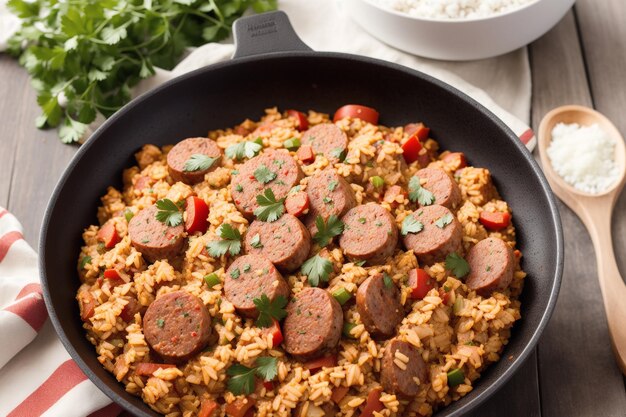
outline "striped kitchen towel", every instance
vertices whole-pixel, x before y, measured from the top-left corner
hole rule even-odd
[[[23,240],[21,223],[10,213],[0,206],[0,416],[15,417],[57,416],[62,417],[111,417],[120,415],[121,409],[93,385],[70,357],[57,337],[48,318],[39,281],[36,252]]]

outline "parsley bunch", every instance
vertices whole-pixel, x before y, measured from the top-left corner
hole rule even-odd
[[[227,369],[227,374],[230,378],[227,382],[227,387],[229,391],[236,395],[249,395],[254,391],[255,383],[255,375],[266,381],[270,381],[275,378],[278,372],[277,368],[278,362],[276,358],[267,356],[257,358],[252,368],[239,364],[234,364]]]
[[[93,122],[99,113],[107,118],[131,99],[130,89],[142,79],[153,75],[156,67],[171,69],[178,62],[186,47],[224,39],[229,35],[232,22],[251,6],[257,13],[276,9],[276,0],[112,0],[104,1],[74,0],[68,3],[55,0],[9,0],[8,8],[23,20],[22,27],[9,41],[9,52],[16,56],[32,77],[32,81],[42,113],[36,120],[37,128],[60,126],[59,135],[64,143],[77,142],[83,135],[89,123]]]

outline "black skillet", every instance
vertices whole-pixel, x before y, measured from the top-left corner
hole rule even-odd
[[[57,185],[45,213],[39,246],[41,275],[46,303],[53,324],[68,352],[92,381],[113,400],[137,416],[159,416],[139,399],[126,393],[123,386],[98,363],[94,348],[86,339],[75,298],[79,283],[76,267],[83,228],[95,223],[97,207],[108,185],[121,186],[122,170],[135,164],[133,154],[144,144],[169,145],[187,137],[206,135],[208,130],[235,125],[246,118],[257,119],[267,107],[332,112],[343,104],[358,103],[376,108],[381,114],[381,124],[393,126],[424,120],[443,148],[464,152],[472,165],[490,168],[497,188],[513,210],[519,248],[523,253],[523,267],[528,274],[522,297],[522,319],[515,326],[501,361],[491,366],[476,383],[472,392],[438,412],[437,416],[457,416],[474,409],[508,380],[533,350],[550,317],[557,299],[563,267],[563,246],[561,225],[554,198],[542,173],[530,154],[511,130],[485,108],[461,92],[425,74],[391,63],[349,54],[313,52],[298,38],[284,13],[275,12],[240,19],[233,25],[237,47],[234,59],[186,74],[136,99],[114,115],[80,148]]]

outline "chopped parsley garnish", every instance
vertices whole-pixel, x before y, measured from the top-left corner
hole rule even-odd
[[[262,148],[262,144],[255,142],[249,141],[246,141],[231,145],[225,149],[225,153],[228,158],[235,160],[241,160],[245,157],[252,158],[257,155]]]
[[[287,314],[284,308],[287,305],[288,301],[285,296],[279,295],[273,300],[271,302],[269,298],[266,294],[262,294],[260,298],[254,298],[253,302],[259,313],[256,323],[258,327],[264,328],[272,326],[274,319],[278,321],[282,320]]]
[[[453,219],[453,217],[451,213],[446,213],[446,214],[442,216],[442,217],[435,221],[435,225],[440,228],[442,229],[446,226],[452,223]]]
[[[296,193],[300,191],[301,190],[301,186],[299,185],[292,187],[288,193],[288,195],[291,195]]]
[[[238,175],[239,173],[239,171],[237,170],[232,170],[231,173],[231,175]]]
[[[277,201],[271,188],[267,188],[264,192],[264,194],[257,195],[256,200],[260,207],[254,210],[254,214],[260,221],[272,222],[278,220],[284,213],[285,209],[284,205],[285,197]]]
[[[87,264],[91,264],[92,260],[92,257],[88,255],[86,256],[85,256],[80,260],[79,267],[80,269],[84,269]]]
[[[235,395],[248,395],[255,391],[255,375],[266,381],[270,381],[276,377],[278,370],[277,358],[266,356],[268,357],[260,357],[256,359],[254,367],[250,368],[241,364],[235,364],[229,367],[227,371],[229,377],[227,384],[228,390]]]
[[[328,184],[328,190],[332,192],[333,191],[337,188],[338,184],[338,181],[334,180]]]
[[[217,232],[217,233],[223,240],[212,241],[208,243],[207,250],[212,257],[220,257],[228,252],[233,256],[239,254],[241,247],[241,235],[238,229],[234,228],[229,224],[226,223],[221,225]]]
[[[174,227],[182,224],[183,216],[178,205],[171,200],[166,198],[156,201],[156,206],[158,210],[155,217],[159,222],[164,223],[168,226]]]
[[[325,223],[323,217],[319,215],[316,218],[315,223],[318,230],[313,237],[313,239],[319,246],[324,247],[330,243],[334,237],[339,235],[343,232],[344,228],[344,223],[335,215],[331,215]]]
[[[384,286],[388,289],[392,288],[394,284],[394,283],[391,277],[385,272],[383,274],[383,280]]]
[[[446,256],[445,265],[446,269],[451,270],[456,277],[461,278],[467,275],[470,271],[469,263],[464,259],[455,252],[454,252]]]
[[[263,243],[262,245],[260,237],[259,233],[258,233],[254,235],[251,240],[250,243],[253,248],[263,248]]]
[[[190,172],[207,170],[216,162],[218,158],[212,157],[202,154],[193,154],[185,163],[183,169],[184,172]]]
[[[359,223],[364,224],[366,223],[366,218],[362,218],[364,217],[358,219],[358,221]]]
[[[160,318],[156,320],[156,323],[159,328],[163,328],[165,324],[165,320],[161,318]]]
[[[432,205],[435,201],[434,194],[422,187],[420,183],[420,178],[417,176],[413,176],[410,180],[408,185],[409,191],[409,200],[412,202],[418,201],[421,206],[425,206]]]
[[[275,172],[271,171],[264,165],[260,165],[254,172],[254,176],[257,180],[263,184],[266,184],[270,182],[275,179],[276,179],[277,175]]]
[[[323,202],[327,204],[330,204],[334,201],[329,197],[327,196],[323,198]]]
[[[245,264],[243,267],[243,272],[249,272],[251,269],[251,265],[249,264]]]
[[[338,147],[331,150],[329,153],[330,156],[335,158],[342,162],[346,159],[347,153],[346,149]]]
[[[284,160],[275,160],[274,159],[273,164],[277,165],[279,169],[282,168],[285,162]]]
[[[239,192],[242,192],[243,190],[243,188],[241,184],[237,184],[235,187],[235,190]]]
[[[492,268],[489,264],[486,268],[486,272],[492,271],[491,270]]]
[[[311,286],[315,287],[319,286],[320,282],[328,282],[329,276],[333,269],[332,263],[327,259],[319,255],[315,255],[304,262],[301,268],[301,272],[308,277],[308,280]]]
[[[294,137],[289,139],[285,140],[283,144],[285,148],[291,151],[294,151],[298,149],[301,145],[301,143],[299,139]]]
[[[230,272],[230,276],[234,279],[238,279],[240,276],[240,271],[237,267]]]
[[[409,233],[418,233],[423,230],[423,224],[419,221],[415,219],[412,215],[407,215],[403,221],[402,224],[401,235],[405,236]]]

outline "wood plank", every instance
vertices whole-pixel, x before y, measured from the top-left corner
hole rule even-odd
[[[25,240],[36,250],[42,218],[50,195],[63,170],[78,148],[62,144],[54,130],[42,131],[35,127],[34,120],[40,113],[36,100],[36,94],[29,81],[27,73],[15,61],[2,56],[0,71],[10,74],[11,83],[4,83],[0,89],[9,88],[8,93],[0,95],[0,97],[12,97],[12,100],[0,100],[0,112],[3,130],[8,133],[9,140],[14,139],[13,152],[10,156],[13,163],[10,190],[8,197],[8,208],[23,224]],[[0,181],[0,204],[2,196],[2,181]],[[5,175],[5,168],[2,168],[1,178]]]
[[[539,344],[538,357],[543,416],[622,416],[626,407],[626,397],[620,372],[613,360],[597,277],[592,245],[588,233],[577,217],[563,204],[559,203],[564,232],[566,265],[560,295],[554,314]],[[535,129],[546,112],[557,106],[567,104],[592,105],[592,99],[586,76],[583,55],[579,42],[574,14],[570,12],[558,26],[531,46],[531,68],[533,76],[533,95],[532,124]],[[611,16],[605,16],[605,20],[611,20]]]
[[[14,157],[17,144],[25,139],[20,134],[18,127],[24,120],[24,113],[25,107],[31,107],[24,98],[28,95],[28,92],[31,88],[24,77],[24,70],[15,64],[14,59],[3,53],[0,57],[0,96],[6,99],[0,100],[0,112],[4,134],[2,136],[2,147],[0,153],[0,206],[8,207],[12,174],[14,166]]]

